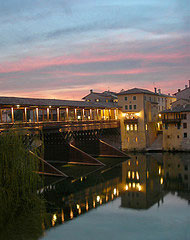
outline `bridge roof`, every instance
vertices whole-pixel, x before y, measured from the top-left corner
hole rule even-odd
[[[42,107],[49,106],[62,107],[89,108],[113,108],[115,109],[119,107],[117,107],[112,103],[98,103],[92,102],[78,101],[68,100],[50,99],[46,99],[28,98],[10,97],[0,97],[0,106],[13,106],[17,105],[30,107],[35,106]]]

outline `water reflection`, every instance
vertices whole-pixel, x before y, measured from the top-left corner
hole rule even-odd
[[[120,209],[126,210],[127,209],[146,210],[150,209],[153,205],[160,207],[164,204],[165,195],[170,192],[183,199],[188,205],[190,201],[190,154],[179,154],[165,153],[163,154],[131,154],[129,160],[123,162],[119,165],[108,169],[106,167],[97,171],[82,177],[61,180],[57,178],[50,178],[46,179],[47,186],[42,191],[46,200],[46,210],[48,213],[46,216],[46,221],[42,221],[41,214],[42,208],[39,206],[27,213],[21,214],[19,218],[10,220],[10,224],[7,228],[3,227],[1,232],[0,239],[32,239],[37,240],[43,232],[43,230],[63,224],[91,211],[118,198]]]
[[[109,202],[119,197],[121,198],[121,208],[142,209],[148,209],[156,203],[158,207],[162,204],[164,204],[164,196],[169,192],[175,192],[180,197],[185,199],[189,202],[189,190],[190,184],[189,180],[190,170],[190,154],[172,154],[166,153],[164,154],[142,154],[130,155],[131,158],[120,165],[112,168],[103,170],[92,174],[87,177],[73,181],[69,180],[65,180],[53,186],[51,190],[49,188],[45,193],[45,197],[50,204],[48,204],[48,212],[51,212],[52,220],[52,226],[71,220],[91,210]]]

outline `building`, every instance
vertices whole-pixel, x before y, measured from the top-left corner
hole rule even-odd
[[[171,108],[173,109],[166,110],[161,112],[161,117],[163,125],[163,150],[170,151],[190,151],[190,104],[186,104],[180,105],[175,103],[178,102],[180,101],[176,101],[176,102],[174,102],[174,107]]]
[[[154,92],[144,89],[134,88],[126,91],[122,91],[117,94],[118,98],[118,104],[122,111],[121,122],[122,149],[131,151],[132,150],[144,150],[151,146],[156,139],[158,130],[161,130],[162,126],[158,116],[160,109],[166,109],[170,107],[170,102],[176,101],[176,98],[169,95],[162,94],[160,90],[157,93],[156,88]]]
[[[122,179],[123,189],[126,188],[126,192],[121,195],[121,207],[125,208],[142,209],[148,209],[156,203],[160,204],[160,201],[163,197],[162,188],[163,190],[163,173],[162,164],[156,159],[150,155],[142,154],[136,155],[130,155],[130,160],[126,161],[122,163]]]
[[[178,92],[173,95],[177,98],[177,100],[181,99],[186,100],[190,100],[190,79],[189,81],[189,86],[187,85],[185,85],[185,88],[183,90],[179,89],[178,88]]]
[[[110,103],[111,103],[115,106],[117,106],[118,100],[117,96],[115,92],[107,91],[103,91],[105,92],[99,93],[95,92],[91,89],[89,94],[82,98],[82,100],[84,100],[88,102],[96,102],[105,104]]]

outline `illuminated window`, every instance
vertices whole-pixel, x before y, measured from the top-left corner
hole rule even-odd
[[[136,179],[139,180],[139,174],[140,173],[136,172]]]
[[[132,132],[133,130],[133,125],[130,125],[130,128]]]
[[[131,164],[131,162],[129,160],[128,163],[129,167]]]
[[[132,179],[136,178],[135,177],[135,173],[136,172],[132,171]]]
[[[130,129],[129,125],[126,125],[126,130],[129,131]]]
[[[137,131],[137,124],[134,125],[134,130]]]
[[[145,126],[147,132],[148,129],[148,125],[147,124]]]
[[[128,171],[128,178],[131,178],[131,173],[132,172]]]
[[[139,163],[137,159],[136,163],[137,167]]]
[[[127,137],[127,142],[129,142],[129,137]]]
[[[136,136],[135,141],[136,142],[138,142],[138,138]]]

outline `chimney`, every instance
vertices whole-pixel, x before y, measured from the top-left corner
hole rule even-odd
[[[157,92],[157,88],[155,86],[154,90],[156,94]]]
[[[188,87],[188,85],[185,85],[185,89],[189,88]]]
[[[179,92],[182,90],[178,89],[178,93]]]
[[[158,93],[161,94],[161,89],[158,89]]]
[[[93,89],[92,90],[91,88],[90,93],[93,93]]]

